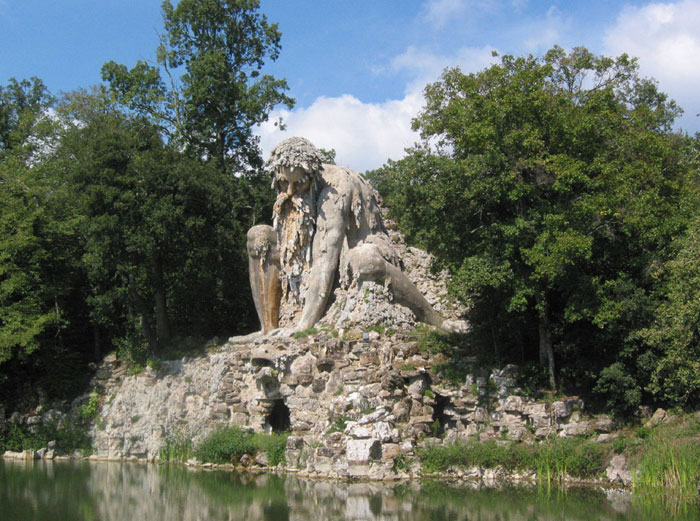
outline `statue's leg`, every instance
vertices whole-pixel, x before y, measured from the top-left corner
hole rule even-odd
[[[412,310],[419,321],[439,327],[443,325],[444,318],[435,311],[431,305],[409,278],[399,269],[391,264],[387,263],[386,272],[390,278],[390,282],[389,286],[396,301]]]
[[[251,228],[247,235],[247,246],[249,261],[249,275],[251,288],[256,309],[261,325],[262,332],[266,334],[273,329],[277,328],[279,324],[279,314],[281,295],[281,284],[279,278],[280,267],[276,233],[272,227],[265,225],[259,225]]]
[[[413,283],[400,269],[386,261],[382,256],[378,248],[372,244],[366,243],[349,250],[346,254],[345,263],[351,271],[354,278],[379,281],[389,280],[389,286],[396,301],[412,310],[419,321],[440,327],[445,319],[437,313]]]

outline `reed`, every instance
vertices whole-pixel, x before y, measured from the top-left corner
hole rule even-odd
[[[667,436],[659,435],[649,439],[642,453],[638,472],[634,481],[635,493],[664,498],[670,505],[697,501],[700,482],[700,444],[697,439],[672,439]]]
[[[183,463],[192,457],[193,451],[192,443],[190,439],[183,436],[176,436],[172,437],[169,437],[159,451],[159,457],[161,462],[174,462]]]

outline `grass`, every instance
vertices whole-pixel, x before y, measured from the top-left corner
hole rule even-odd
[[[419,456],[425,469],[430,472],[444,471],[453,466],[466,468],[475,467],[490,469],[501,467],[511,470],[526,471],[535,471],[540,481],[548,482],[561,480],[567,475],[579,478],[591,478],[600,476],[605,471],[606,449],[599,444],[593,444],[582,439],[569,438],[550,441],[534,447],[517,443],[500,444],[494,441],[480,443],[475,441],[471,442],[432,446],[420,452]]]
[[[165,444],[159,449],[159,457],[162,462],[171,462],[184,463],[192,457],[193,453],[192,441],[189,437],[181,436],[173,436],[168,438],[167,437]]]
[[[288,433],[281,433],[268,435],[251,433],[236,427],[230,427],[216,430],[200,442],[193,450],[193,454],[200,462],[222,464],[235,463],[245,454],[252,456],[264,452],[268,455],[269,465],[274,466],[285,461],[285,452]]]
[[[313,335],[318,333],[318,329],[312,327],[301,331],[295,332],[292,336],[293,338],[298,339],[306,338],[308,336]]]
[[[660,499],[673,509],[698,501],[698,492],[700,485],[700,418],[696,416],[680,417],[675,425],[651,428],[644,428],[642,441],[640,444],[638,470],[634,482],[634,489],[637,494]],[[636,435],[640,435],[639,428]]]

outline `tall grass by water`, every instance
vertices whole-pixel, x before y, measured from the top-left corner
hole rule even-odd
[[[672,511],[689,503],[698,503],[700,496],[700,420],[696,414],[674,425],[654,430],[647,436],[641,447],[638,469],[634,481],[634,490],[637,495],[662,499]]]
[[[433,472],[445,471],[452,466],[468,468],[477,467],[488,469],[502,467],[510,471],[536,472],[538,480],[545,482],[562,481],[567,475],[579,478],[594,478],[599,476],[605,471],[606,450],[601,446],[580,438],[554,439],[536,446],[516,443],[500,443],[492,441],[482,443],[477,441],[433,446],[420,452],[419,456],[426,470]]]
[[[172,437],[167,440],[159,452],[160,460],[164,462],[184,462],[193,457],[203,463],[228,464],[238,462],[241,457],[246,454],[252,457],[260,453],[266,453],[270,467],[285,462],[285,452],[288,433],[261,434],[249,432],[237,427],[219,428],[211,433],[194,447],[188,437]]]

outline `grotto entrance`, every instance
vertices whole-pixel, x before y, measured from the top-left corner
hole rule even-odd
[[[291,425],[290,414],[290,410],[281,398],[273,401],[273,405],[266,419],[273,433],[277,433],[290,430]]]

